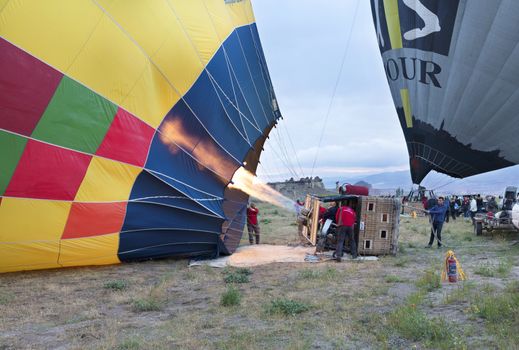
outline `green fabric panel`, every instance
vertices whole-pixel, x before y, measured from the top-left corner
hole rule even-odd
[[[8,185],[20,159],[23,153],[27,140],[26,138],[5,132],[0,130],[0,195],[3,195]]]
[[[31,136],[36,139],[72,149],[94,154],[102,141],[117,111],[117,106],[78,83],[67,77],[63,77],[52,99]]]

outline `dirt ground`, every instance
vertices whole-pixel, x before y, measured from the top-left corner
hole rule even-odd
[[[444,224],[444,243],[453,249],[468,277],[467,281],[454,284],[438,282],[446,249],[424,249],[429,233],[429,224],[425,218],[402,218],[398,256],[382,256],[378,261],[272,264],[251,268],[245,271],[230,268],[218,269],[205,266],[188,267],[188,260],[164,260],[106,266],[0,274],[0,349],[383,349],[436,348],[485,349],[492,348],[519,349],[519,248],[517,232],[504,232],[474,236],[471,224],[460,219]],[[293,214],[266,204],[260,204],[260,223],[262,230],[262,244],[295,244],[298,240]],[[225,281],[244,272],[247,277],[243,280]],[[245,234],[242,244],[249,244]],[[230,307],[224,300],[231,300]]]

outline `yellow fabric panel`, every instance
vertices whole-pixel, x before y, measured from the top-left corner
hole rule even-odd
[[[13,198],[3,197],[0,209],[0,272],[41,269],[59,267],[58,263],[59,241],[66,223],[71,205],[69,202]]]
[[[153,62],[158,66],[161,71],[182,96],[190,89],[204,68],[194,48],[185,35],[179,25],[170,29],[170,35],[156,54],[152,58]]]
[[[167,0],[171,5],[179,19],[191,41],[196,48],[204,66],[208,63],[220,46],[220,41],[212,24],[208,13],[204,5],[201,0],[191,0],[187,1],[183,0]]]
[[[102,0],[101,2],[117,23],[121,25],[124,29],[145,51],[174,88],[182,95],[186,93],[201,73],[203,66],[194,46],[190,41],[170,4],[165,0],[139,1],[116,1]],[[173,106],[169,104],[167,112]]]
[[[232,22],[235,27],[238,27],[250,24],[256,21],[255,20],[253,15],[252,6],[250,0],[241,1],[234,3],[230,3],[226,4],[227,9],[232,19]]]
[[[10,0],[0,0],[0,13],[4,7],[9,1]]]
[[[98,24],[104,14],[91,0],[76,0],[72,1],[54,0],[36,1],[24,0],[10,1],[5,7],[0,15],[0,35],[14,44],[61,71],[66,71],[89,38],[91,33]]]
[[[224,1],[214,0],[205,2],[206,9],[209,14],[211,18],[221,43],[230,35],[234,29],[234,25],[231,17],[228,12],[226,5]]]
[[[59,241],[66,223],[71,206],[71,202],[44,200],[26,199],[3,197],[0,209],[0,242],[21,242],[44,241]]]
[[[89,40],[70,68],[66,73],[72,77],[82,82],[87,86],[92,88],[98,93],[119,105],[124,100],[139,79],[146,67],[147,59],[142,51],[123,32],[111,19],[105,16],[92,34]]]
[[[61,267],[58,263],[59,245],[59,240],[52,242],[29,242],[8,243],[0,242],[0,273],[27,270],[32,270],[54,268]]]
[[[412,113],[409,95],[409,90],[407,89],[400,89],[400,93],[403,107],[404,108],[404,112],[406,123],[407,128],[412,128],[413,126]]]
[[[121,263],[117,255],[119,243],[119,233],[105,235],[85,238],[61,240],[61,249],[59,259],[59,263],[63,266],[75,266],[98,265],[103,265]]]
[[[151,62],[148,62],[144,72],[133,89],[122,103],[125,109],[131,112],[155,128],[158,127],[169,110],[176,104],[180,97],[163,76]]]
[[[168,15],[171,11],[167,4],[164,0],[129,1],[125,0],[96,0],[109,14],[139,45],[149,56],[152,56],[160,47],[167,36],[167,21],[170,20]]]
[[[384,0],[384,7],[390,40],[392,49],[400,49],[403,47],[402,40],[402,36],[400,27],[400,23],[398,7],[398,0]]]
[[[74,78],[89,88],[123,107],[154,127],[158,126],[166,114],[178,100],[177,94],[168,85],[165,78],[149,67],[148,61],[141,49],[91,0],[77,0],[71,1],[53,0],[39,1],[19,0],[8,3],[0,15],[0,35],[46,63]],[[146,41],[149,47],[157,46],[157,39],[153,41],[153,35],[147,35]],[[157,24],[140,27],[140,32],[149,33],[148,27],[155,28]],[[110,1],[105,0],[103,9],[115,7]],[[155,5],[145,1],[133,1],[130,3]],[[125,6],[131,2],[123,1]],[[135,13],[127,15],[137,17]]]
[[[120,201],[128,200],[130,192],[136,178],[142,169],[137,167],[98,157],[93,157],[83,181],[75,198],[75,201],[86,202],[97,202]]]

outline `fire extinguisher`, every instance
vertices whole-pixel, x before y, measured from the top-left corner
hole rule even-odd
[[[452,256],[451,256],[447,258],[447,271],[448,281],[451,283],[456,283],[457,281],[457,277],[458,273],[457,268],[457,264],[456,259]]]
[[[462,268],[460,263],[457,259],[453,251],[449,250],[446,254],[444,268],[442,272],[442,281],[447,281],[447,280],[451,283],[457,283],[458,279],[462,280],[466,280],[467,277]]]

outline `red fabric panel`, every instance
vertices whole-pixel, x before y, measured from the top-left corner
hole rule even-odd
[[[29,137],[36,126],[53,95],[62,77],[62,74],[11,44],[0,37],[0,128],[18,133]]]
[[[76,194],[88,168],[91,158],[91,156],[32,140],[28,140],[26,147],[17,167],[5,192],[5,196],[45,199],[66,200],[73,200]]]
[[[62,239],[87,237],[120,232],[124,220],[126,209],[126,202],[108,203],[83,203],[73,202],[68,220],[63,234]]]
[[[141,167],[144,166],[152,138],[155,130],[123,109],[119,108],[113,121],[104,139],[96,153],[97,155],[124,162]]]

